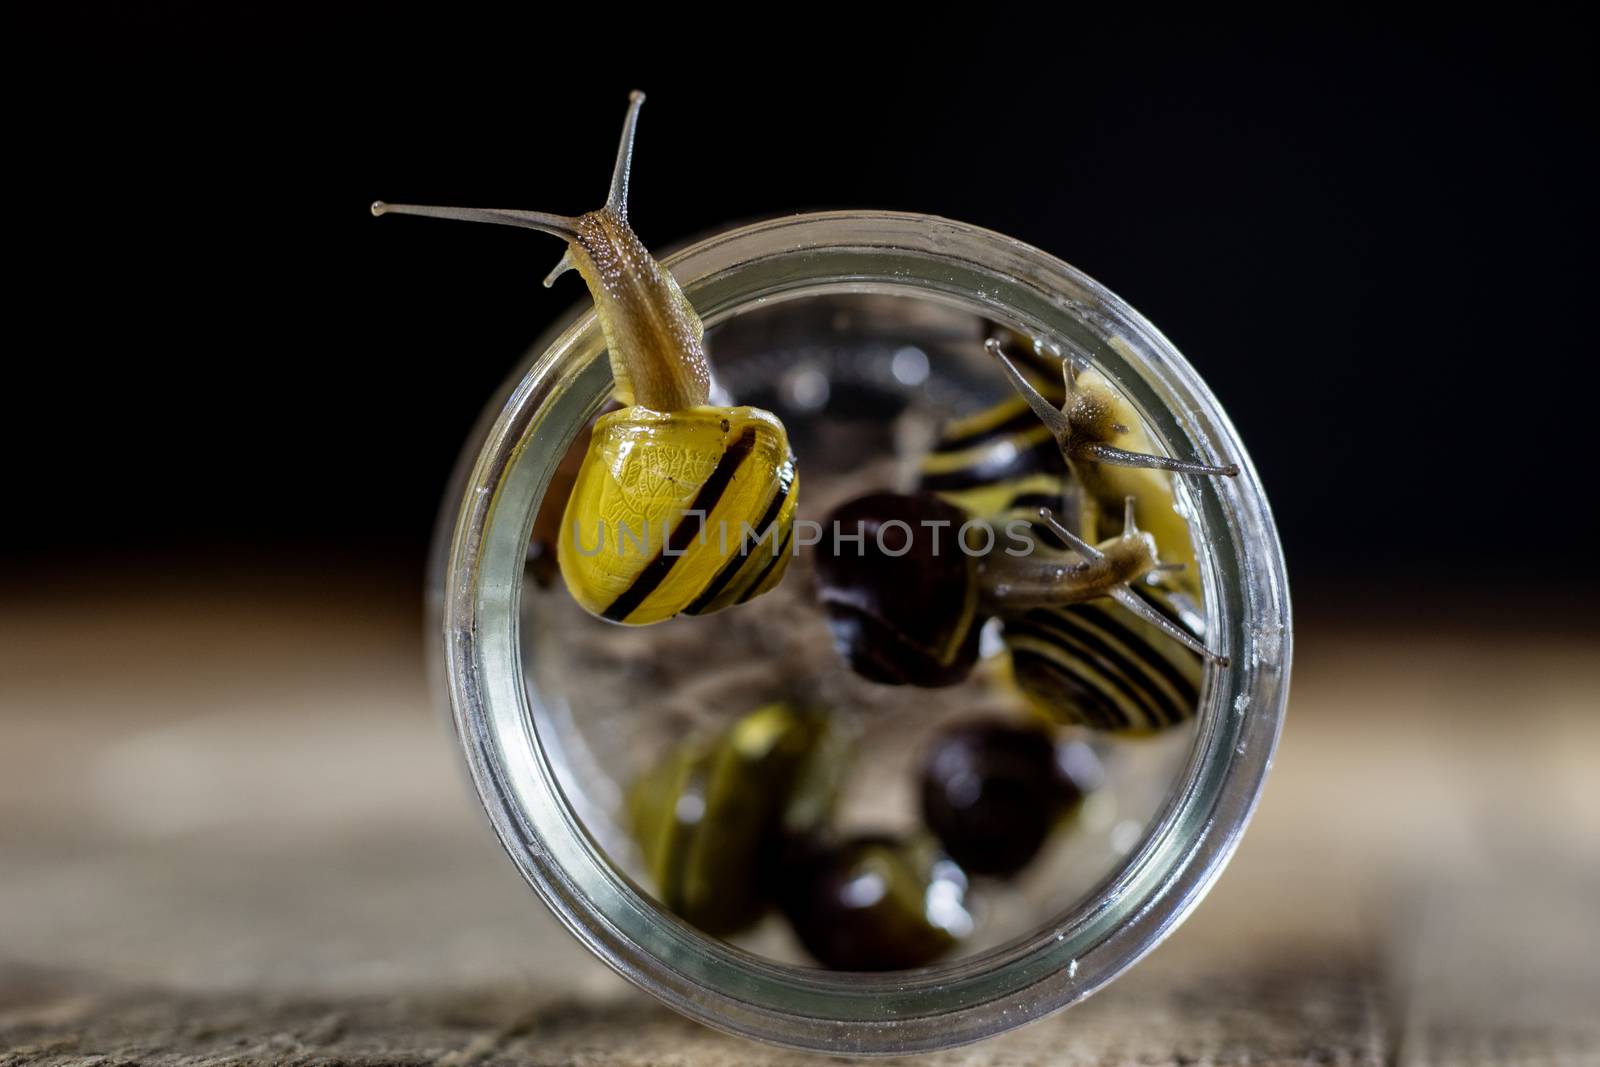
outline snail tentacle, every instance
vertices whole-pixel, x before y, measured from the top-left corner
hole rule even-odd
[[[1213,652],[1187,632],[1173,623],[1151,607],[1124,583],[1111,588],[1109,595],[1125,608],[1197,654],[1225,668],[1231,663],[1227,655]]]
[[[628,196],[632,159],[638,115],[646,96],[642,91],[634,90],[629,95],[629,107],[624,123],[605,208],[626,223],[628,216]]]
[[[544,288],[551,288],[563,273],[576,269],[576,263],[569,248],[563,254],[561,258],[544,278],[542,283]]]
[[[1241,469],[1235,464],[1217,466],[1175,459],[1170,457],[1129,451],[1101,442],[1088,442],[1070,446],[1071,456],[1111,466],[1160,470],[1172,472],[1217,476],[1236,477]]]
[[[1001,341],[997,338],[990,338],[984,343],[987,350],[997,357],[1014,387],[1056,439],[1059,446],[1065,449],[1072,433],[1070,423],[1066,415],[1038,391],[1016,366],[1005,352]]]
[[[1104,560],[1104,553],[1059,521],[1052,510],[1047,507],[1039,507],[1038,516],[1055,534],[1086,559],[1092,561]]]
[[[542,212],[511,209],[495,209],[406,204],[392,204],[376,200],[371,206],[372,215],[380,217],[386,214],[400,214],[503,225],[537,230],[571,241],[578,237],[579,220],[572,217]]]

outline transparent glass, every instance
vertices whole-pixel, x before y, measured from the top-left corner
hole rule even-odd
[[[1013,239],[948,220],[900,213],[844,212],[788,217],[720,233],[667,258],[668,264],[714,335],[717,327],[780,302],[848,294],[914,297],[1058,341],[1096,365],[1139,410],[1159,447],[1176,456],[1243,467],[1238,479],[1185,479],[1212,645],[1232,654],[1229,667],[1211,670],[1197,717],[1142,835],[1104,878],[1058,912],[951,962],[913,972],[839,973],[796,965],[703,935],[666,912],[610,856],[603,808],[565,742],[567,701],[542,695],[537,659],[550,642],[524,632],[524,564],[535,515],[556,465],[612,385],[598,325],[590,312],[551,332],[487,410],[466,450],[440,520],[429,586],[431,658],[436,686],[450,708],[474,784],[507,852],[539,895],[574,935],[617,971],[684,1014],[718,1028],[773,1043],[831,1053],[899,1053],[961,1045],[1025,1023],[1090,995],[1151,950],[1196,904],[1224,866],[1247,822],[1271,762],[1287,694],[1292,630],[1284,566],[1271,515],[1247,454],[1217,402],[1172,345],[1121,300],[1069,266]]]

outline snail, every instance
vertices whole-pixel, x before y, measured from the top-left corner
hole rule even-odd
[[[866,834],[833,844],[814,839],[795,845],[786,856],[775,883],[780,908],[809,953],[828,968],[852,971],[879,971],[909,969],[929,965],[954,948],[975,926],[966,904],[968,881],[964,872],[922,835],[904,839]]]
[[[1049,730],[989,717],[958,722],[941,731],[924,758],[919,782],[923,823],[936,835],[948,856],[972,874],[1007,876],[1020,872],[1038,853],[1048,837],[1098,783],[1099,767],[1092,750],[1080,742],[1058,743]]]
[[[1081,539],[1044,506],[1034,516],[1080,559],[1075,561],[1065,553],[1033,550],[1016,529],[1007,530],[1004,542],[991,526],[934,495],[876,492],[852,499],[833,511],[827,523],[837,534],[820,544],[816,562],[818,594],[839,651],[857,673],[879,683],[940,687],[961,681],[977,659],[980,626],[990,617],[1006,618],[1108,597],[1199,655],[1207,655],[1204,644],[1189,629],[1174,624],[1133,590],[1134,582],[1176,566],[1158,561],[1154,539],[1136,526],[1133,499],[1126,500],[1122,532],[1096,546]]]
[[[626,796],[626,815],[662,905],[706,933],[726,937],[750,927],[769,907],[761,882],[765,854],[795,828],[795,819],[820,819],[828,803],[812,794],[829,782],[827,727],[823,718],[778,701],[746,713],[710,741],[684,741],[632,785]]]
[[[1128,401],[1096,370],[1077,371],[1070,356],[1059,361],[1063,390],[1038,388],[1035,379],[1036,362],[1019,366],[999,336],[991,336],[985,346],[998,361],[1016,391],[1043,424],[1082,490],[1082,499],[1092,507],[1081,510],[1077,530],[1091,535],[1099,508],[1110,518],[1124,499],[1132,498],[1136,503],[1131,513],[1182,568],[1174,570],[1191,592],[1197,592],[1198,573],[1187,523],[1177,510],[1169,475],[1173,473],[1234,477],[1240,473],[1237,464],[1211,465],[1152,454],[1149,435]]]
[[[629,226],[627,202],[634,136],[643,93],[632,93],[605,206],[576,218],[530,211],[373,203],[372,214],[398,213],[517,226],[559,236],[568,248],[543,283],[548,287],[567,269],[576,269],[590,289],[607,346],[617,399],[624,407],[598,418],[565,508],[556,553],[560,572],[574,599],[591,613],[615,623],[650,624],[678,615],[711,613],[758,596],[777,584],[787,568],[799,480],[784,426],[775,415],[755,407],[710,405],[711,376],[702,323],[670,272],[650,254]]]

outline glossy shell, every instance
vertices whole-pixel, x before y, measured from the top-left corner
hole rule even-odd
[[[979,628],[975,558],[961,550],[956,538],[968,515],[936,496],[872,493],[853,499],[833,511],[823,526],[827,532],[816,551],[818,593],[838,650],[855,672],[875,682],[935,687],[952,684],[965,677],[977,659]]]
[[[811,782],[810,764],[826,733],[823,721],[777,702],[746,714],[712,741],[682,743],[629,790],[626,803],[628,817],[659,899],[668,909],[709,934],[727,937],[753,924],[768,907],[761,876],[764,854],[782,832],[789,810]]]
[[[988,408],[946,423],[930,452],[921,460],[918,489],[935,493],[970,514],[987,518],[999,515],[1016,491],[1013,482],[1040,476],[1065,482],[1069,469],[1051,433],[1020,396],[1009,396]],[[1066,397],[1060,357],[1037,351],[1033,344],[1008,331],[998,330],[1008,341],[1019,369],[1042,395],[1058,406]]]
[[[1058,745],[1050,729],[987,718],[957,723],[941,731],[925,757],[919,783],[923,823],[937,836],[948,855],[970,873],[1007,876],[1020,872],[1038,853],[1054,828],[1083,798],[1084,788],[1058,757]]]
[[[701,407],[663,413],[635,406],[600,417],[563,518],[557,558],[570,594],[588,611],[614,622],[648,625],[681,613],[706,614],[750,599],[774,587],[786,571],[793,550],[792,529],[799,482],[785,430],[776,417],[762,409]]]
[[[1004,622],[1004,641],[1011,654],[1014,679],[1036,708],[1052,720],[1116,732],[1148,732],[1176,724],[1197,714],[1204,667],[1199,656],[1110,599],[1101,599],[1064,607],[1036,609]],[[1135,586],[1135,592],[1174,623],[1199,638],[1203,636],[1170,597],[1147,586]]]
[[[920,466],[920,490],[943,494],[954,503],[975,514],[987,514],[993,511],[982,491],[1007,480],[1039,472],[1066,474],[1067,466],[1053,435],[1020,397],[1008,399],[974,415],[949,423]]]
[[[973,921],[964,904],[968,885],[964,871],[924,839],[901,840],[869,836],[832,845],[818,844],[801,849],[786,862],[780,904],[802,943],[822,965],[843,971],[880,971],[925,967],[947,953],[972,929]]]

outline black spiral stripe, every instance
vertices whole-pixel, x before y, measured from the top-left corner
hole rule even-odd
[[[601,615],[608,620],[622,622],[639,607],[667,576],[704,529],[705,520],[717,505],[739,468],[752,451],[756,440],[756,428],[748,425],[737,440],[724,452],[710,476],[701,487],[688,510],[695,513],[692,522],[682,522],[673,528],[668,544],[644,567],[631,585],[609,605]]]
[[[1199,702],[1199,690],[1193,678],[1184,674],[1169,658],[1152,649],[1142,660],[1172,686],[1180,701],[1186,702],[1188,709],[1184,717],[1192,715]],[[1102,610],[1100,626],[1129,648],[1148,647],[1148,641],[1130,629],[1110,611]],[[1149,597],[1140,597],[1184,631],[1193,635],[1193,631],[1180,620],[1173,618]],[[1200,657],[1174,642],[1174,647],[1181,650],[1181,654],[1198,662]]]
[[[1120,694],[1142,719],[1161,722],[1160,713],[1152,709],[1148,700],[1137,683],[1121,675],[1106,659],[1073,635],[1054,629],[1018,626],[1013,628],[1019,636],[1025,636],[1052,648],[1059,668],[1077,678],[1081,684],[1095,689],[1116,711],[1117,718],[1135,726],[1131,713],[1124,712],[1114,696]]]
[[[1118,730],[1132,725],[1125,714],[1099,690],[1087,684],[1068,666],[1061,663],[1042,652],[1029,648],[1012,648],[1013,666],[1020,679],[1031,675],[1044,675],[1048,680],[1041,685],[1053,698],[1058,690],[1065,693],[1077,714],[1089,726],[1103,730]]]
[[[984,443],[1029,430],[1039,425],[1038,418],[1031,410],[1024,406],[1018,413],[989,426],[958,435],[941,438],[931,451],[946,454],[960,452]]]
[[[1112,689],[1119,693],[1154,726],[1179,721],[1183,715],[1151,680],[1139,661],[1130,658],[1097,631],[1081,609],[1053,611],[1040,609],[1029,613],[1019,629],[1023,632],[1032,632],[1037,639],[1052,641],[1093,667]]]
[[[990,457],[981,458],[968,466],[949,471],[923,475],[920,484],[921,490],[931,492],[945,492],[990,485],[1019,475],[1041,472],[1065,473],[1068,468],[1054,439],[1048,437],[1029,448],[1018,450],[1008,458],[997,460]]]
[[[684,609],[686,614],[697,615],[703,612],[746,565],[749,559],[747,547],[741,540],[739,553],[727,560],[712,581],[690,605]],[[794,478],[781,478],[779,486],[767,508],[757,525],[757,544],[761,543],[778,517],[791,492]]]
[[[789,550],[793,535],[792,526],[771,559],[761,570],[754,580],[750,582],[736,602],[741,604],[749,600],[783,558]]]
[[[1071,612],[1078,638],[1098,651],[1138,686],[1154,725],[1173,725],[1191,716],[1198,698],[1189,699],[1188,694],[1195,692],[1192,685],[1180,685],[1172,694],[1161,683],[1173,666],[1151,645],[1151,635],[1126,628],[1113,615],[1121,608],[1091,604]],[[1167,640],[1164,634],[1156,640]]]

